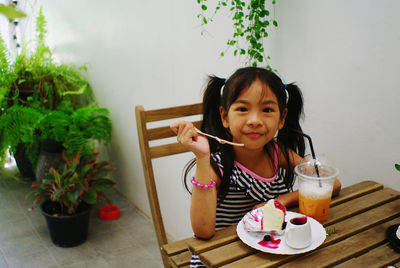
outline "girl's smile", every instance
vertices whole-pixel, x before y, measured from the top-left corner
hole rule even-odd
[[[265,134],[254,132],[249,132],[251,133],[244,134],[246,135],[250,138],[252,139],[256,139],[259,138]]]

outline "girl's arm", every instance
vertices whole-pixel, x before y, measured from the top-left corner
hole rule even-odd
[[[195,179],[198,182],[202,184],[209,184],[211,181],[211,177],[218,185],[210,189],[211,188],[202,188],[194,186],[192,193],[190,213],[192,228],[197,238],[207,239],[211,238],[215,233],[217,197],[217,187],[220,183],[220,180],[214,171],[210,164],[210,156],[202,158],[197,158],[197,163]]]
[[[216,216],[217,194],[217,188],[220,183],[220,179],[214,171],[210,163],[210,151],[207,138],[201,135],[196,132],[192,123],[185,121],[181,121],[170,125],[171,129],[176,133],[178,142],[194,153],[196,157],[196,164],[195,181],[201,184],[210,184],[212,179],[218,184],[212,188],[202,188],[193,186],[190,213],[192,228],[196,236],[199,238],[207,239],[212,237],[215,232]]]

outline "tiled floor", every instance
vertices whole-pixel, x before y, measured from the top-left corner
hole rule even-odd
[[[0,174],[0,268],[7,267],[38,267],[42,268],[49,267],[75,268],[94,267],[98,268],[109,267],[163,267],[161,258],[159,253],[156,239],[152,224],[139,214],[135,208],[114,190],[109,191],[108,195],[120,209],[121,217],[113,221],[104,221],[98,218],[99,205],[92,209],[88,238],[86,242],[79,246],[71,248],[61,248],[52,244],[47,228],[45,218],[41,215],[38,206],[31,209],[32,205],[31,200],[25,200],[25,196],[30,190],[30,183],[22,183]]]

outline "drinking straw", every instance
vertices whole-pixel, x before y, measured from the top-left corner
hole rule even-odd
[[[297,130],[292,129],[294,130],[293,131],[305,137],[308,141],[310,146],[311,152],[314,162],[314,166],[316,171],[317,177],[320,177],[319,169],[318,168],[317,161],[313,145],[312,140],[310,136]],[[319,186],[322,187],[321,181],[319,178]]]

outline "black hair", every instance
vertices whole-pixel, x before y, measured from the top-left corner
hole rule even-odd
[[[288,111],[283,128],[278,132],[277,139],[279,147],[283,152],[288,164],[288,170],[284,171],[280,169],[280,175],[284,177],[284,183],[291,190],[294,182],[293,166],[292,168],[288,149],[292,150],[301,156],[304,157],[305,145],[304,138],[301,134],[302,130],[299,122],[303,113],[303,98],[300,90],[297,85],[293,84],[285,85],[279,77],[273,72],[263,68],[253,67],[245,67],[238,70],[227,80],[211,75],[203,96],[203,118],[201,130],[212,135],[228,140],[233,140],[230,132],[223,126],[220,114],[220,107],[227,112],[243,90],[249,88],[254,81],[259,80],[270,88],[277,98],[280,112],[282,116],[285,107]],[[219,200],[223,199],[229,188],[229,182],[234,164],[234,151],[232,145],[220,144],[215,140],[208,138],[211,153],[221,152],[221,159],[224,171],[222,177],[218,166],[211,157],[211,164],[216,173],[220,175],[221,183],[218,193]],[[184,175],[185,185],[186,189],[190,192],[185,180],[190,170],[195,164],[195,158],[186,165]],[[266,144],[266,150],[269,144]]]

